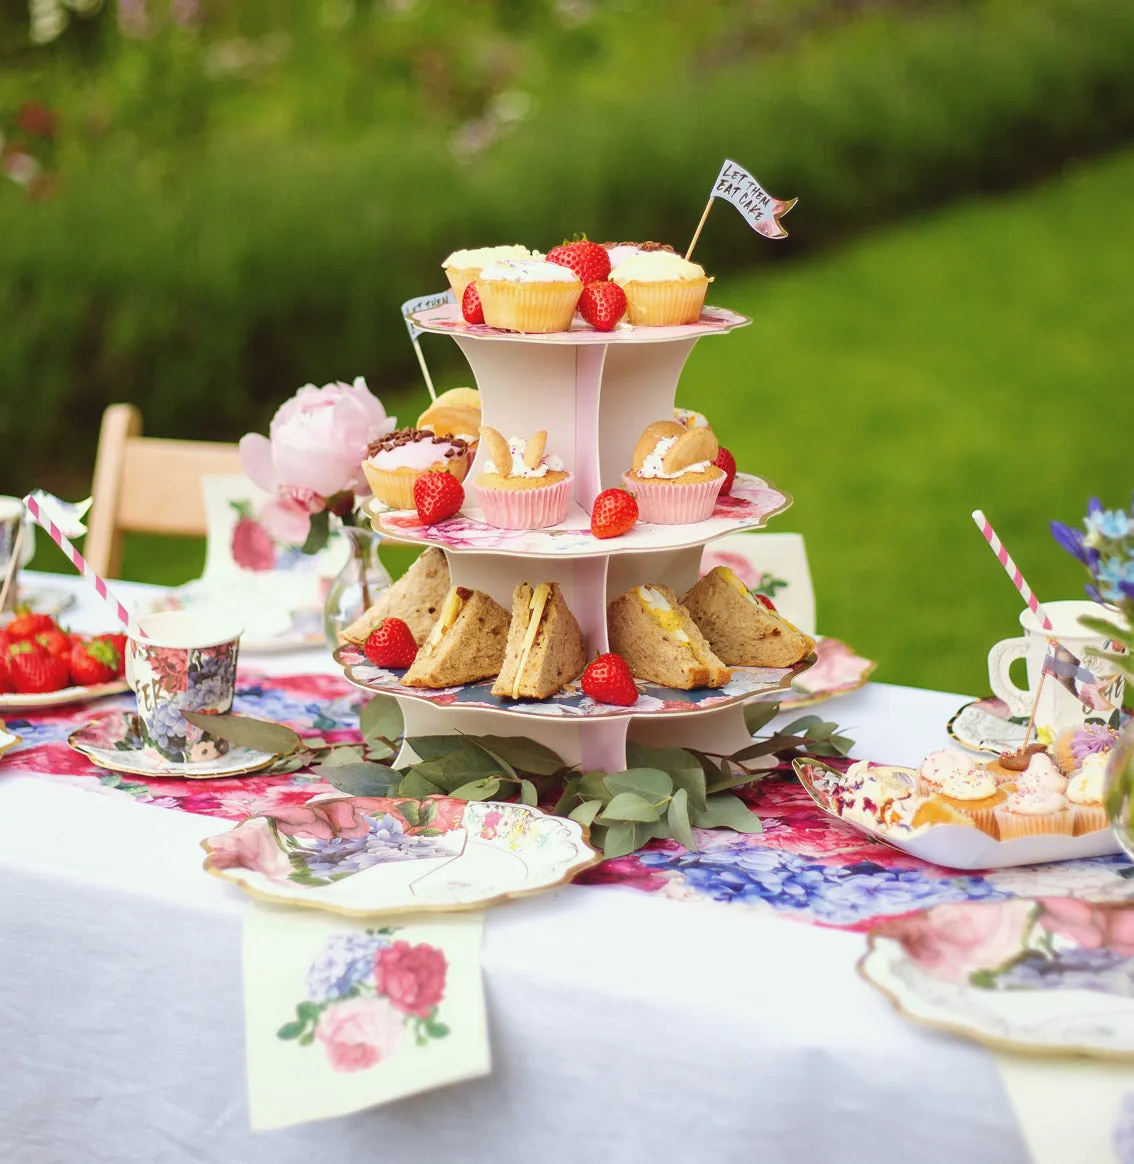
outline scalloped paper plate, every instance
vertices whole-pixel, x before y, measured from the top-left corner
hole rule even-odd
[[[768,694],[758,697],[761,702],[779,702],[785,711],[814,705],[829,699],[855,691],[864,686],[877,666],[876,662],[858,655],[853,649],[840,640],[829,637],[819,637],[816,642],[815,654],[816,664],[795,677],[788,695]]]
[[[947,723],[947,732],[954,741],[971,751],[994,755],[1019,749],[1024,743],[1027,722],[1026,717],[1011,717],[1007,705],[1000,699],[990,696],[983,699],[966,702]],[[1128,722],[1130,717],[1124,714],[1122,722]]]
[[[108,683],[89,686],[73,686],[50,692],[31,694],[18,694],[12,693],[0,695],[0,711],[27,711],[52,709],[98,699],[121,693],[129,689],[124,678]]]
[[[9,731],[3,721],[0,721],[0,757],[19,745],[22,741],[21,737]]]
[[[815,663],[814,654],[792,668],[733,667],[731,681],[719,689],[699,688],[689,691],[669,688],[638,680],[639,699],[631,706],[597,704],[582,692],[578,681],[569,684],[560,692],[544,700],[514,700],[497,697],[491,693],[493,679],[458,687],[434,690],[401,686],[400,677],[405,673],[382,668],[371,662],[359,646],[347,644],[334,651],[334,658],[343,668],[349,682],[366,691],[416,699],[438,706],[459,706],[502,711],[535,718],[560,717],[605,718],[635,716],[684,715],[748,700],[757,695],[789,689],[794,678]]]
[[[834,807],[825,786],[829,780],[839,781],[844,774],[814,759],[793,761],[793,768],[802,785],[823,812],[850,828],[928,862],[948,868],[971,870],[1002,868],[1115,854],[1122,851],[1113,830],[1108,828],[1076,837],[1057,835],[1030,836],[1001,842],[976,827],[948,824],[933,825],[911,833],[893,832],[843,817]]]
[[[245,820],[229,832],[204,840],[206,871],[232,882],[259,899],[356,916],[479,909],[504,900],[542,892],[567,883],[578,873],[601,860],[582,825],[521,804],[497,802],[466,802],[447,797],[331,797]]]

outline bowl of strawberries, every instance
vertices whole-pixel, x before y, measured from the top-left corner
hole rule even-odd
[[[21,610],[0,630],[0,711],[49,707],[79,702],[127,690],[124,672],[125,634],[80,635],[65,631],[50,615]]]

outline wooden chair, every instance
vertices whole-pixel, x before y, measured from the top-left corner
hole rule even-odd
[[[236,444],[142,437],[142,413],[132,404],[120,403],[107,406],[102,419],[92,487],[93,500],[83,552],[95,571],[105,577],[116,577],[121,567],[122,534],[130,530],[186,536],[203,536],[206,532],[206,517],[200,485],[201,476],[217,474],[238,474],[242,472]]]

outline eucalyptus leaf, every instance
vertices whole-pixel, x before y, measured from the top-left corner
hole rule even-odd
[[[507,761],[478,739],[477,746],[498,765],[503,774],[509,778],[518,780],[519,776],[514,767]]]
[[[752,702],[744,706],[744,717],[745,725],[749,733],[753,735],[773,719],[778,713],[780,709],[779,703],[773,702]]]
[[[778,734],[805,734],[811,729],[822,723],[821,717],[815,714],[808,714],[793,721],[779,730]]]
[[[670,835],[687,849],[691,851],[696,851],[697,847],[690,820],[689,811],[688,794],[684,788],[680,788],[675,792],[668,806],[666,819],[669,826]]]
[[[468,782],[453,790],[450,795],[457,799],[469,801],[483,801],[492,799],[499,791],[501,780],[495,777]]]
[[[567,767],[563,759],[552,750],[533,740],[523,737],[479,736],[475,740],[515,769],[534,776],[550,776]]]
[[[394,755],[397,749],[387,744],[385,740],[373,737],[365,741],[365,746],[367,758],[372,759],[385,759]]]
[[[538,795],[535,785],[529,780],[525,778],[521,778],[519,783],[520,785],[520,802],[526,806],[535,807],[538,805]]]
[[[323,757],[319,765],[320,769],[355,764],[363,761],[363,752],[361,747],[345,747],[339,746],[328,752]]]
[[[590,826],[602,807],[602,802],[597,800],[590,800],[582,803],[575,807],[568,815],[569,819],[575,820],[586,827]]]
[[[784,746],[783,740],[792,739],[801,744],[807,741],[807,737],[803,735],[788,737],[776,735],[760,741],[741,749],[729,756],[734,762],[741,763],[747,760],[773,755]]]
[[[612,794],[605,784],[606,774],[602,772],[592,771],[584,774],[578,778],[576,786],[578,795],[582,799],[598,799],[604,803],[610,800]]]
[[[238,746],[269,753],[287,754],[295,751],[303,745],[302,738],[294,730],[279,723],[233,714],[220,715],[189,711],[182,711],[182,715],[189,722],[213,735]]]
[[[443,789],[450,790],[470,781],[495,776],[513,776],[512,772],[468,737],[463,737],[461,747],[437,758],[414,765],[411,769]]]
[[[633,768],[607,775],[604,780],[605,787],[616,797],[622,793],[631,793],[655,801],[668,798],[673,790],[673,781],[667,773],[656,768]]]
[[[458,733],[408,737],[403,741],[418,756],[420,761],[433,761],[467,747],[471,737]]]
[[[428,779],[417,770],[413,769],[406,773],[397,786],[397,795],[418,798],[434,795],[443,794],[446,790]]]
[[[689,750],[677,747],[655,747],[642,744],[635,741],[628,741],[626,747],[627,765],[630,770],[643,768],[660,770],[672,777],[679,773],[694,771],[700,771],[700,763],[696,754]]]
[[[739,798],[728,792],[721,792],[709,797],[708,804],[705,812],[693,815],[693,825],[703,828],[726,827],[742,833],[757,833],[762,831],[762,824],[758,816],[747,807]]]
[[[710,797],[721,792],[739,788],[755,782],[775,769],[768,769],[763,773],[742,773],[735,776],[721,777],[708,785],[707,791]],[[695,808],[691,804],[691,811],[703,811],[703,808]]]
[[[377,737],[384,737],[391,740],[398,739],[403,734],[404,722],[401,710],[394,697],[386,695],[374,695],[362,708],[360,714],[360,729],[363,736],[367,740]]]
[[[552,815],[568,815],[570,810],[582,799],[578,794],[579,778],[574,778],[567,781],[562,793],[552,809]]]
[[[610,859],[627,855],[639,847],[636,838],[636,832],[634,824],[626,823],[611,826],[605,829],[601,844],[603,854],[606,859]]]
[[[702,810],[706,807],[707,785],[705,774],[699,761],[695,765],[687,770],[675,771],[670,772],[675,788],[686,792],[689,808],[698,810]]]
[[[401,778],[401,774],[383,765],[366,762],[360,762],[356,764],[334,766],[327,768],[320,766],[313,770],[316,775],[351,796],[389,796],[398,785]]]
[[[658,820],[662,814],[658,807],[645,798],[633,792],[618,792],[602,811],[601,823],[608,824],[626,822],[653,822]]]

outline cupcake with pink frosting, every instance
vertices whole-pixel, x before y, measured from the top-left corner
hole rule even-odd
[[[1027,791],[1021,790],[1011,794],[994,812],[1000,840],[1007,841],[1026,836],[1056,834],[1069,836],[1074,834],[1073,812],[1065,797],[1056,792],[1035,789]]]
[[[1113,748],[1117,738],[1117,732],[1103,724],[1093,723],[1085,723],[1080,727],[1064,731],[1056,740],[1054,746],[1055,757],[1061,769],[1065,774],[1070,775],[1077,771],[1087,757],[1093,755],[1107,755]]]
[[[404,428],[381,438],[370,445],[362,468],[373,493],[381,501],[395,509],[414,509],[413,487],[416,480],[428,472],[445,471],[462,482],[469,468],[469,444],[460,437],[438,436],[429,430]]]

